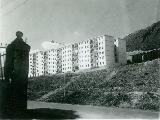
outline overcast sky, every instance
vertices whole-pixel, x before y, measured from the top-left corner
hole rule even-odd
[[[25,0],[21,0],[18,4],[18,0],[14,0],[15,2],[8,3],[13,6],[7,11],[3,6],[3,13],[0,17],[0,41],[10,42],[15,39],[15,33],[18,29],[24,33],[24,40],[27,36],[29,45],[30,44],[32,49],[43,49],[44,44],[48,41],[55,40],[53,41],[64,43],[68,43],[82,41],[101,35],[106,34],[121,38],[130,33],[153,24],[155,22],[159,21],[160,17],[160,4],[159,0]],[[22,1],[25,1],[24,4]]]

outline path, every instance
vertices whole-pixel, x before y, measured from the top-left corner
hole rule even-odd
[[[35,101],[42,101],[46,100],[49,96],[53,95],[62,90],[64,90],[75,81],[77,80],[75,79],[70,80],[72,81],[66,82],[68,83],[64,86],[60,88],[55,89],[57,90],[51,91],[48,93],[44,95]]]
[[[70,117],[71,118],[80,119],[78,118],[85,119],[91,119],[89,118],[96,119],[158,119],[159,117],[159,113],[157,112],[146,111],[130,109],[116,108],[112,108],[102,107],[86,105],[72,105],[68,104],[50,103],[40,102],[32,101],[28,101],[28,109],[45,109],[56,110],[73,111],[74,115],[73,113]],[[63,112],[64,111],[59,112],[64,115]],[[71,117],[73,116],[78,116],[76,117]],[[69,114],[71,113],[67,113],[65,114]]]

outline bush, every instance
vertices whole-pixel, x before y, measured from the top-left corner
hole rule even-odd
[[[110,93],[106,95],[102,104],[102,105],[111,106],[115,106],[117,107],[121,104],[119,103],[125,102],[130,103],[131,99],[127,94],[123,93]]]
[[[159,102],[160,97],[156,96],[152,95],[154,94],[147,94],[149,93],[141,95],[140,99],[136,105],[136,109],[137,108],[145,110],[154,110],[159,111],[160,105],[160,100]]]
[[[71,92],[73,93],[68,95],[64,98],[64,100],[66,103],[75,104],[85,104],[86,99],[89,95],[89,93],[84,91],[73,91],[75,92]]]
[[[31,100],[35,100],[39,98],[45,94],[51,91],[53,91],[64,86],[70,81],[73,76],[75,76],[75,74],[71,73],[68,73],[64,74],[57,75],[47,76],[42,76],[38,77],[30,78],[28,84],[28,99]]]
[[[149,92],[157,92],[160,85],[159,82],[159,73],[158,60],[147,63],[133,64],[119,67],[111,70],[105,69],[93,71],[77,73],[69,73],[50,76],[43,76],[35,78],[30,79],[29,83],[28,96],[29,100],[35,100],[38,98],[51,91],[58,90],[58,92],[49,96],[43,101],[52,102],[66,103],[75,104],[86,104],[97,105],[114,106],[119,107],[124,106],[128,106],[132,104],[132,100],[131,95],[128,95],[130,92],[134,94],[134,90],[140,93]],[[146,109],[158,110],[159,105],[156,105],[160,99],[151,94],[149,94],[150,101],[145,101],[147,100],[147,96],[141,98],[141,99],[136,105],[136,102],[133,104],[133,108]],[[64,94],[64,89],[58,89],[65,87],[65,97]],[[73,81],[69,84],[66,84],[71,81]],[[115,74],[112,74],[114,70]]]

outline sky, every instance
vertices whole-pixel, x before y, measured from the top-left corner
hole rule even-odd
[[[19,30],[24,33],[23,39],[27,38],[27,42],[31,47],[32,50],[43,50],[49,48],[50,44],[49,41],[53,40],[53,41],[64,44],[78,42],[82,41],[98,36],[106,34],[109,35],[122,38],[127,35],[133,32],[146,27],[160,20],[160,0],[6,0],[8,1],[12,1],[1,7],[0,22],[0,41],[9,43],[15,39],[15,32]]]

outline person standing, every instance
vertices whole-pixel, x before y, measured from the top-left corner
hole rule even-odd
[[[9,84],[10,82],[10,99],[9,97],[10,103],[10,108],[12,112],[21,113],[27,110],[27,88],[28,80],[29,62],[29,56],[30,46],[23,41],[22,36],[23,38],[23,34],[21,31],[17,31],[16,34],[17,38],[10,44],[7,46],[6,51],[5,71],[5,79]]]

